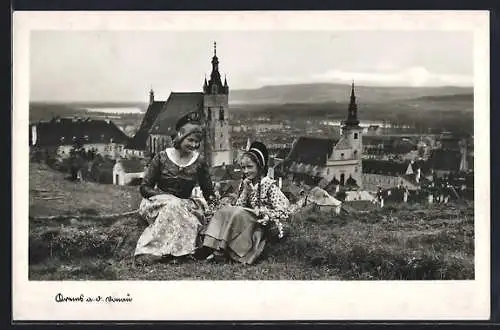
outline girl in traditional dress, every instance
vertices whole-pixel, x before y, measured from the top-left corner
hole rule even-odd
[[[139,213],[149,224],[140,237],[135,250],[136,260],[142,260],[142,264],[160,260],[164,257],[176,257],[193,255],[199,243],[199,234],[205,221],[206,203],[201,199],[192,197],[193,188],[198,184],[206,201],[212,204],[215,200],[215,195],[207,164],[198,151],[202,135],[202,130],[199,113],[193,112],[181,118],[176,125],[177,134],[173,141],[174,147],[162,151],[155,155],[145,174],[140,190],[143,199],[139,208]]]
[[[285,235],[283,225],[290,215],[290,204],[288,200],[273,180],[266,176],[268,161],[268,152],[266,146],[259,142],[254,142],[241,158],[241,165],[244,176],[239,188],[238,196],[233,206],[229,206],[222,208],[214,214],[204,233],[203,246],[214,252],[206,259],[211,259],[215,257],[229,257],[234,260],[246,264],[253,264],[263,251],[267,241],[271,239],[281,239]]]

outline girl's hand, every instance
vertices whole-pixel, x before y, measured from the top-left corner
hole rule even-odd
[[[149,200],[153,202],[159,198],[157,196],[161,195],[159,193],[155,193],[155,194],[149,197],[148,200]]]
[[[268,224],[269,220],[270,220],[268,216],[267,215],[262,218],[257,219],[257,222],[262,225],[264,226]]]

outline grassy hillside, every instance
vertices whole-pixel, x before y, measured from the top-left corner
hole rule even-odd
[[[453,204],[445,206],[409,205],[390,205],[386,208],[365,213],[358,212],[337,216],[327,213],[304,211],[297,213],[290,221],[291,235],[282,243],[269,245],[261,261],[252,267],[233,263],[211,263],[189,260],[143,267],[133,266],[132,259],[135,244],[144,227],[134,215],[107,221],[91,219],[93,215],[128,211],[136,208],[140,200],[136,187],[121,187],[64,181],[64,174],[56,173],[42,165],[30,164],[30,257],[29,280],[177,280],[182,279],[203,280],[240,279],[271,280],[275,279],[292,280],[315,280],[338,279],[350,280],[447,279],[474,279],[474,222],[472,205]],[[62,214],[83,214],[83,219],[56,220],[36,220],[39,216]],[[59,196],[63,199],[53,199]]]

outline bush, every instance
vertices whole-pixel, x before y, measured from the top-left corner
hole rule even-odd
[[[98,178],[97,182],[103,184],[112,184],[113,182],[113,175],[112,171],[107,170],[103,169],[105,170],[100,170],[98,174]]]
[[[141,185],[141,184],[143,180],[142,178],[134,178],[127,184],[130,186],[137,186]]]
[[[90,171],[89,176],[92,181],[97,182],[103,184],[113,184],[113,173],[114,161],[109,159],[97,157],[92,163]]]
[[[347,196],[346,192],[344,191],[339,191],[339,192],[335,194],[335,198],[340,201],[343,202],[344,202]]]

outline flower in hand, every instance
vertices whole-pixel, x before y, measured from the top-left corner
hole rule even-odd
[[[251,179],[247,178],[243,179],[242,183],[243,189],[249,189],[251,186]]]
[[[221,200],[220,196],[216,195],[211,195],[213,196],[210,196],[208,201],[207,203],[209,207],[209,209],[212,209],[213,211],[214,212],[221,207]]]

